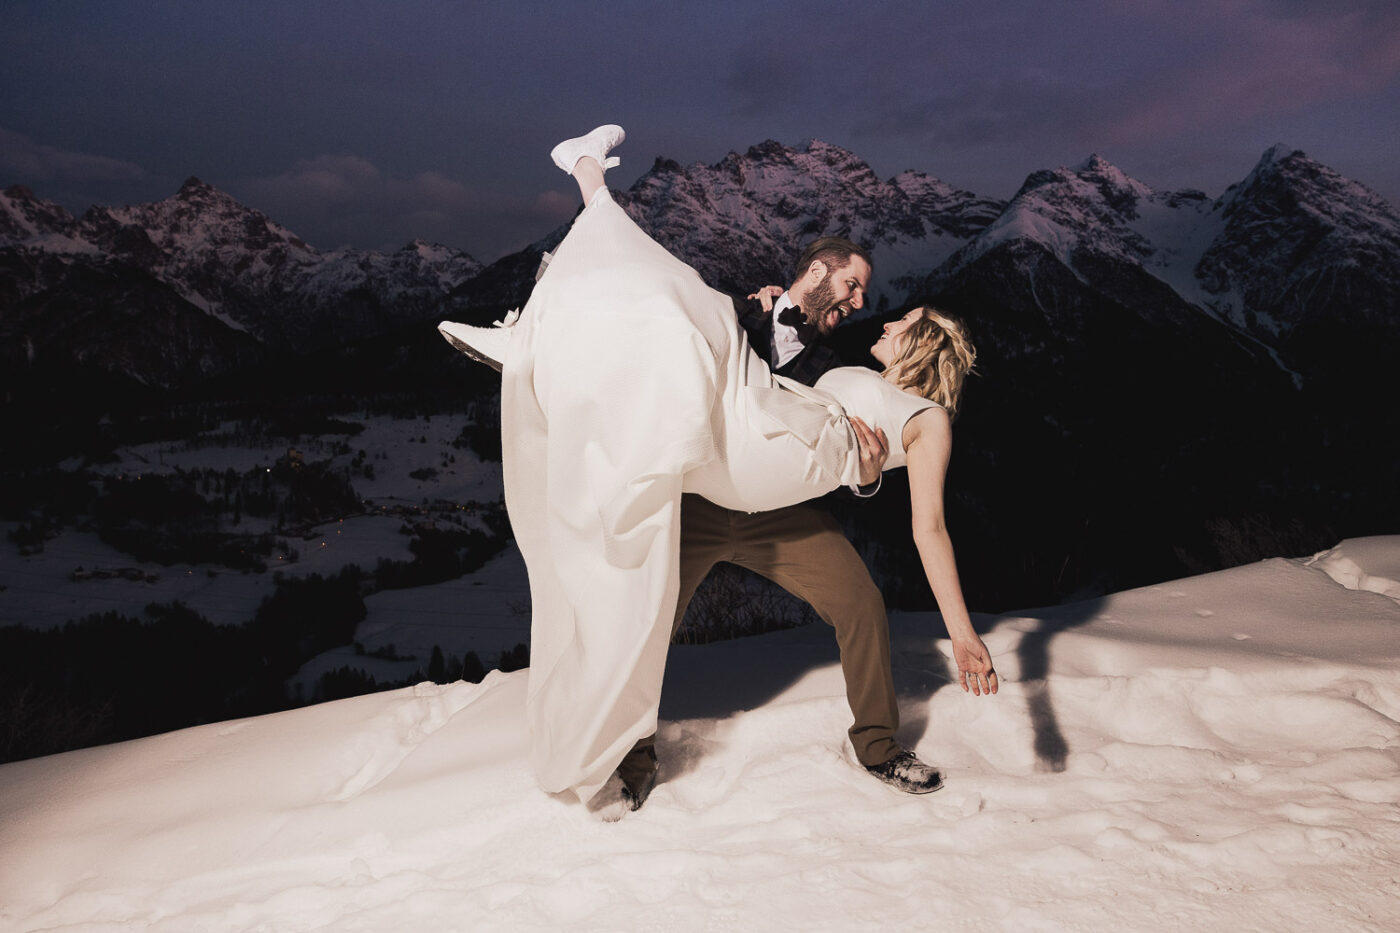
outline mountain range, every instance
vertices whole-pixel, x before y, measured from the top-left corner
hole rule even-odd
[[[843,234],[871,249],[875,269],[870,306],[833,336],[847,363],[864,364],[886,312],[919,301],[937,304],[968,322],[979,352],[978,377],[970,383],[949,481],[961,553],[1012,558],[1019,569],[1012,582],[985,572],[975,560],[964,571],[968,590],[1011,606],[1228,566],[1274,553],[1309,553],[1338,535],[1382,533],[1400,522],[1400,418],[1391,400],[1400,397],[1400,218],[1392,204],[1286,145],[1271,147],[1241,181],[1214,198],[1198,190],[1157,191],[1095,154],[1076,166],[1033,172],[1009,202],[982,198],[912,171],[882,182],[857,156],[821,142],[794,149],[767,142],[713,164],[684,167],[663,159],[617,199],[643,228],[717,287],[736,292],[791,280],[790,261],[814,235]],[[527,299],[540,255],[562,239],[567,224],[455,289],[449,316],[480,324]],[[867,528],[867,554],[873,566],[891,565],[887,581],[921,579],[906,541],[907,505],[897,493],[860,506],[845,517]],[[1096,568],[1112,566],[1114,580],[1098,579]]]
[[[1164,565],[1194,573],[1264,554],[1307,553],[1345,536],[1391,532],[1400,517],[1400,380],[1393,362],[1400,345],[1400,215],[1383,198],[1296,150],[1276,145],[1237,183],[1215,198],[1196,190],[1156,191],[1095,154],[1076,166],[1033,172],[1010,201],[983,198],[912,170],[882,181],[856,154],[816,140],[797,149],[768,141],[709,165],[660,160],[617,200],[644,229],[718,288],[735,292],[790,280],[792,258],[818,234],[844,235],[871,249],[875,270],[867,310],[835,332],[836,349],[851,363],[862,363],[886,314],[920,300],[934,303],[968,321],[980,354],[960,423],[949,512],[963,527],[959,541],[1019,561],[1025,606],[1102,582],[1075,576],[1107,561],[1127,568],[1111,582],[1118,588],[1161,577]],[[353,249],[319,252],[272,220],[195,178],[169,199],[145,206],[91,209],[80,218],[18,186],[0,194],[0,357],[9,407],[66,404],[70,383],[181,388],[311,353],[334,355],[351,342],[385,335],[384,346],[421,341],[422,368],[455,355],[432,336],[432,324],[444,317],[483,325],[527,300],[541,255],[564,238],[568,224],[484,268],[465,253],[416,241],[391,255]],[[895,494],[860,510],[875,543],[907,532],[907,508]],[[1007,588],[969,570],[969,590]],[[870,560],[909,561],[908,548]],[[345,387],[365,376],[358,360]]]
[[[845,235],[870,249],[876,262],[868,316],[995,279],[1002,303],[1024,291],[1046,325],[1057,332],[1087,325],[1039,287],[1062,281],[1113,299],[1152,326],[1180,326],[1195,318],[1216,322],[1239,343],[1265,351],[1293,378],[1311,367],[1318,333],[1337,328],[1386,339],[1400,332],[1400,216],[1384,199],[1295,150],[1274,146],[1243,180],[1214,200],[1198,190],[1156,191],[1095,155],[1076,167],[1034,172],[1009,202],[983,198],[912,170],[882,181],[856,154],[816,140],[799,149],[768,141],[709,165],[660,160],[618,199],[643,228],[718,288],[736,292],[790,279],[792,259],[808,240],[823,234]],[[525,301],[540,254],[563,238],[567,225],[486,268],[464,252],[417,240],[390,254],[357,249],[320,252],[268,217],[193,177],[172,198],[146,205],[92,208],[79,217],[19,186],[0,193],[0,351],[9,364],[37,365],[53,357],[125,373],[147,384],[170,386],[236,368],[260,347],[297,354],[451,314],[479,321]],[[1021,339],[1020,351],[1035,352],[1037,341]]]
[[[153,386],[172,387],[235,371],[270,354],[301,354],[431,319],[438,313],[446,293],[479,271],[481,264],[463,252],[417,240],[390,254],[357,249],[320,252],[274,221],[196,178],[189,178],[172,198],[150,204],[116,208],[94,207],[78,218],[20,186],[0,193],[0,352],[9,367],[42,367],[51,362],[88,366]]]

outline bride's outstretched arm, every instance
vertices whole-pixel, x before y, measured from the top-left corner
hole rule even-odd
[[[987,648],[973,628],[960,585],[951,539],[946,528],[943,497],[944,481],[951,451],[951,423],[945,410],[931,407],[911,419],[904,429],[911,502],[913,535],[927,579],[935,596],[951,641],[961,687],[980,696],[998,692],[998,680]]]

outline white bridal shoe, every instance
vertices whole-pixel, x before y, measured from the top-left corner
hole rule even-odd
[[[478,327],[445,320],[439,324],[438,330],[449,343],[471,358],[489,366],[498,372],[502,371],[504,357],[510,341],[512,326],[519,312],[514,311],[495,327]]]
[[[509,311],[491,327],[480,327],[449,321],[440,322],[438,329],[444,338],[457,349],[476,361],[484,363],[498,372],[503,372],[503,362],[511,338],[512,330],[520,318],[523,309],[517,308]],[[543,276],[554,254],[544,251],[535,278],[536,283]]]
[[[571,175],[575,165],[580,158],[593,157],[605,171],[620,164],[620,159],[606,155],[610,150],[624,141],[625,133],[622,127],[611,124],[597,127],[586,135],[566,140],[556,145],[550,154],[553,161],[560,169]]]

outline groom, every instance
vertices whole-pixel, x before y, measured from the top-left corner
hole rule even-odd
[[[758,514],[725,509],[693,494],[682,497],[679,598],[674,627],[678,626],[697,587],[716,564],[727,561],[761,574],[812,606],[819,616],[835,629],[848,700],[854,719],[848,733],[859,762],[877,778],[907,793],[927,793],[941,787],[941,775],[893,741],[899,713],[892,676],[887,616],[882,596],[862,560],[833,517],[818,505],[801,504]],[[797,277],[767,312],[760,302],[734,298],[736,312],[755,352],[777,373],[810,386],[841,361],[823,341],[843,319],[863,306],[872,271],[869,252],[849,240],[826,236],[808,246],[797,264]],[[633,810],[641,807],[654,786],[658,767],[653,736],[640,740],[617,768],[625,801]],[[852,420],[861,440],[863,495],[874,495],[888,450],[887,439]]]

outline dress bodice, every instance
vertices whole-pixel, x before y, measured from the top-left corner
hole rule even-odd
[[[872,370],[863,367],[847,366],[831,369],[817,381],[815,388],[836,398],[848,416],[859,417],[871,427],[884,429],[889,445],[889,456],[883,468],[887,470],[906,466],[907,459],[902,437],[904,427],[913,416],[929,408],[940,407],[937,403],[897,388]]]

